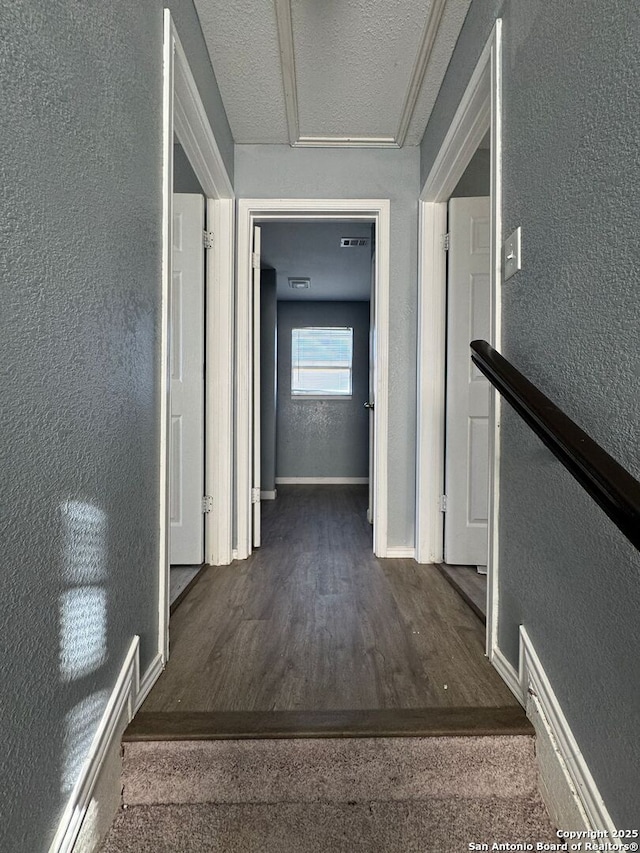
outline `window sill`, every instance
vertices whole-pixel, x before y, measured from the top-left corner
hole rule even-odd
[[[291,399],[295,401],[350,401],[353,399],[352,395],[291,395]]]

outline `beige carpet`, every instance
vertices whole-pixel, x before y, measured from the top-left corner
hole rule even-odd
[[[537,791],[534,739],[530,736],[499,737],[377,738],[344,738],[137,743],[125,744],[123,783],[124,804],[103,847],[103,853],[182,853],[348,853],[432,853],[463,853],[473,843],[554,841],[554,831]]]

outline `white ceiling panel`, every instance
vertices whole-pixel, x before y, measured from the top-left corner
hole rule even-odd
[[[275,10],[273,0],[234,0],[230,3],[223,0],[194,0],[197,10],[233,136],[236,143],[285,143],[289,141],[286,117]]]
[[[270,0],[195,0],[234,139],[238,143],[351,144],[355,136],[359,144],[418,145],[421,139],[471,0]]]
[[[292,0],[291,4],[296,67],[300,134],[304,136],[395,136],[405,96],[430,3],[417,3],[412,0],[359,0],[345,3]]]

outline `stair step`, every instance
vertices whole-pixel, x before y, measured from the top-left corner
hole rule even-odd
[[[479,799],[458,797],[444,800],[353,803],[312,803],[136,806],[120,811],[100,853],[330,853],[458,853],[469,848],[470,842],[486,842],[490,846],[495,841],[518,843],[555,840],[554,830],[539,799],[532,797],[503,799],[490,797]]]
[[[536,795],[538,779],[533,736],[412,738],[322,738],[147,742],[125,743],[123,763],[123,803],[128,806],[138,805],[204,803],[363,803],[373,801],[409,801],[463,797],[483,800],[530,797]]]

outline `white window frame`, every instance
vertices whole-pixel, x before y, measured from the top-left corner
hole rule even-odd
[[[298,401],[311,400],[351,400],[353,395],[353,327],[319,326],[306,326],[304,327],[296,327],[291,329],[291,344],[292,348],[291,357],[291,367],[290,388],[291,398]],[[293,336],[296,331],[311,331],[313,330],[324,331],[333,330],[350,331],[351,343],[350,360],[348,368],[341,368],[349,371],[349,393],[344,393],[333,391],[316,391],[312,393],[296,392],[293,387],[294,366],[293,347]],[[320,370],[330,369],[333,365],[328,364],[323,366],[307,367],[304,369],[311,370],[315,369]]]

